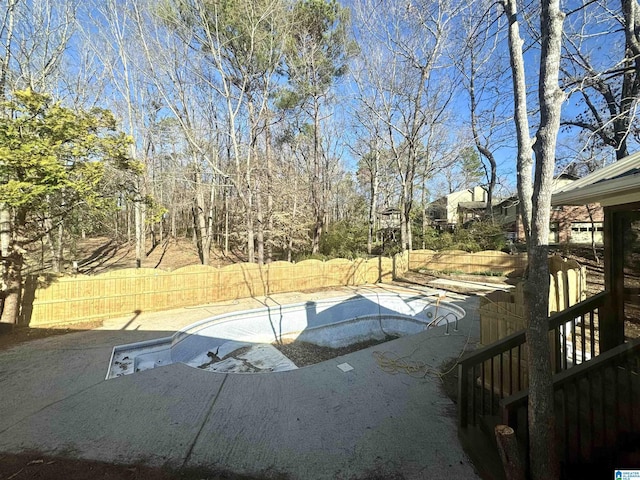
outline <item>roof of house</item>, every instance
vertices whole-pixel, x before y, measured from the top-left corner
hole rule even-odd
[[[467,202],[459,202],[458,205],[459,208],[471,210],[483,209],[486,208],[487,202],[485,201],[469,201]]]
[[[640,152],[637,152],[618,161],[554,191],[552,197],[552,205],[583,205],[591,203],[599,203],[603,206],[610,206],[636,202],[640,202]]]
[[[503,206],[509,207],[515,205],[519,203],[519,200],[517,195],[513,195],[513,196],[502,198],[494,199],[496,200],[492,203],[494,207]]]
[[[388,207],[386,208],[378,211],[379,216],[380,215],[387,216],[391,215],[400,214],[401,213],[400,209],[393,207]]]

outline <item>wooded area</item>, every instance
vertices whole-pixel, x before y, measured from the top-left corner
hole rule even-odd
[[[48,108],[43,125],[64,110],[86,116],[96,108],[107,109],[115,116],[108,127],[127,134],[118,139],[128,162],[99,162],[100,155],[56,154],[66,177],[55,186],[42,158],[25,163],[13,148],[4,152],[2,197],[18,252],[34,242],[45,242],[51,250],[53,272],[61,269],[63,245],[82,235],[102,234],[135,243],[141,264],[148,236],[154,244],[171,235],[193,238],[206,265],[212,248],[240,251],[248,261],[290,260],[322,251],[324,234],[338,231],[343,242],[358,238],[351,255],[379,250],[384,236],[377,213],[393,207],[401,216],[391,242],[399,249],[424,246],[424,237],[431,235],[424,206],[439,195],[480,183],[492,195],[514,192],[515,142],[513,96],[508,58],[503,55],[508,41],[508,19],[501,5],[450,1],[406,2],[303,0],[256,0],[252,2],[181,0],[160,3],[133,1],[9,0],[3,4],[1,95],[6,122],[26,122],[30,108]],[[633,37],[613,27],[621,22],[617,3],[603,2],[571,3],[561,66],[564,91],[573,96],[563,122],[567,129],[558,158],[575,172],[593,169],[636,144]],[[612,47],[606,56],[597,54],[596,42],[580,33],[587,30]],[[531,86],[521,93],[534,103],[535,78],[523,78]],[[539,51],[538,39],[525,34],[526,50]],[[76,130],[67,130],[62,141],[80,143]],[[32,142],[47,142],[34,124]],[[523,14],[536,17],[536,7],[529,4]],[[5,137],[5,144],[14,141],[24,144],[25,138]]]

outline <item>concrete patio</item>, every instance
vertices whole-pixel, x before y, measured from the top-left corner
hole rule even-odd
[[[218,374],[176,364],[104,381],[112,346],[161,337],[198,320],[228,311],[312,300],[372,289],[407,291],[435,296],[436,291],[426,287],[404,288],[386,285],[318,292],[281,294],[265,299],[250,299],[156,313],[141,312],[129,317],[109,320],[99,329],[31,341],[0,351],[0,395],[4,410],[0,420],[0,451],[19,452],[26,450],[127,464],[140,462],[152,465],[203,466],[217,470],[261,476],[281,475],[293,479],[346,479],[383,478],[423,479],[478,478],[457,439],[455,406],[442,391],[437,371],[444,361],[459,356],[466,345],[475,345],[478,338],[477,298],[450,293],[447,299],[468,311],[457,331],[445,336],[445,327],[436,328],[293,371],[264,374]],[[422,363],[427,368],[415,375],[382,369],[374,352]],[[337,365],[347,362],[354,369],[343,373]]]

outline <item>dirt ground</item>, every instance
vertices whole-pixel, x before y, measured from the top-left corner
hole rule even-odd
[[[135,245],[124,242],[118,242],[107,237],[95,237],[91,238],[78,239],[74,245],[70,245],[64,252],[64,273],[74,273],[73,261],[77,262],[77,273],[92,275],[120,269],[136,267]],[[140,265],[144,268],[157,268],[165,270],[174,270],[181,267],[200,263],[197,249],[191,240],[184,238],[168,238],[154,246],[148,241],[146,248],[146,257]],[[40,273],[45,272],[50,268],[51,260],[47,249],[39,245],[30,245],[27,273]],[[218,267],[234,263],[243,260],[237,254],[231,253],[226,257],[222,251],[213,249],[211,253],[209,265]]]

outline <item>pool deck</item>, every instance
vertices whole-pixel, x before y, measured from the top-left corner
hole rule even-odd
[[[314,300],[377,289],[436,295],[436,290],[426,287],[403,288],[389,284],[311,293],[279,294],[266,299],[248,299],[162,312],[152,312],[106,321],[102,328],[43,339],[0,350],[0,399],[3,407],[0,419],[0,451],[17,453],[28,450],[112,462],[195,467],[204,466],[223,472],[292,479],[364,479],[368,478],[421,479],[479,478],[457,439],[455,406],[442,390],[436,370],[445,361],[459,356],[466,345],[476,345],[479,335],[476,298],[450,293],[445,300],[463,307],[467,312],[457,331],[447,335],[443,326],[293,371],[264,374],[217,374],[175,364],[106,381],[105,376],[111,350],[116,345],[163,337],[193,322],[229,311]],[[428,371],[413,375],[382,369],[374,352],[383,352],[389,357],[402,357],[426,365]],[[347,362],[354,369],[344,372],[336,366]]]

